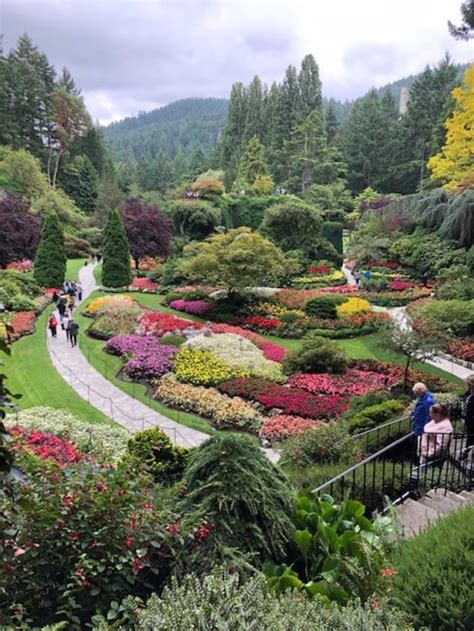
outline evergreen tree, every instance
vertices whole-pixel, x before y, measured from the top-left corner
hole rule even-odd
[[[125,287],[130,285],[132,277],[131,270],[129,245],[127,235],[122,220],[118,211],[115,209],[110,211],[108,221],[105,229],[103,245],[103,261],[102,276],[103,284],[107,287]]]
[[[157,190],[163,193],[172,185],[174,176],[173,164],[166,153],[160,152],[156,159],[152,162],[150,170],[150,175],[147,188],[142,189],[145,191],[150,190]]]
[[[78,156],[65,165],[60,175],[60,183],[61,187],[74,201],[81,210],[88,214],[92,214],[95,210],[95,206],[98,193],[99,177],[90,159],[86,156]]]
[[[335,140],[338,131],[339,125],[337,118],[335,106],[333,101],[330,101],[328,108],[325,114],[325,127],[327,143],[329,146],[333,144]]]
[[[298,76],[299,96],[299,109],[298,122],[302,122],[315,110],[322,111],[322,103],[321,82],[319,76],[319,69],[313,55],[309,54],[303,58],[300,72]]]
[[[448,21],[448,27],[451,34],[455,38],[467,41],[474,37],[474,0],[467,0],[461,4],[462,23],[459,27]]]
[[[99,127],[94,125],[89,128],[85,134],[75,139],[72,144],[69,153],[72,158],[81,155],[86,156],[91,162],[97,173],[101,176],[105,169],[111,169],[111,161],[108,155],[102,131]]]
[[[40,241],[36,254],[34,269],[34,277],[36,281],[40,286],[50,288],[61,288],[64,282],[66,270],[66,257],[63,231],[60,225],[56,213],[51,213],[45,218]]]
[[[238,178],[243,181],[252,185],[259,176],[265,175],[269,175],[269,168],[265,158],[265,148],[255,134],[250,140],[247,145],[239,163]]]
[[[255,135],[259,140],[263,140],[263,107],[264,103],[263,98],[263,90],[260,78],[256,74],[250,85],[246,92],[246,114],[244,132],[242,140],[244,147]]]
[[[232,183],[237,171],[241,153],[242,141],[245,127],[246,115],[246,96],[245,89],[242,83],[238,82],[232,86],[229,104],[228,122],[223,132],[221,146],[221,165],[226,170],[227,186]]]
[[[95,211],[93,221],[94,225],[102,228],[105,225],[111,210],[116,209],[119,207],[123,199],[124,195],[111,172],[105,171],[98,185],[97,196],[95,206]]]
[[[194,154],[191,160],[190,167],[191,177],[195,178],[202,173],[206,171],[209,165],[205,155],[203,151],[199,148]]]
[[[57,83],[57,86],[63,88],[70,94],[74,96],[79,97],[81,93],[80,89],[78,89],[75,83],[73,78],[65,66],[62,71],[62,74]]]
[[[136,182],[142,191],[146,191],[153,190],[153,184],[152,186],[153,176],[153,169],[152,164],[150,160],[146,155],[142,155],[137,165],[136,172]]]

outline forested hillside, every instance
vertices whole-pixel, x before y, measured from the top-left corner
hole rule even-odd
[[[165,152],[172,160],[180,152],[187,158],[191,158],[199,149],[206,155],[216,146],[219,135],[226,123],[228,107],[228,99],[208,98],[190,98],[174,102],[164,107],[116,122],[104,128],[106,140],[113,157],[117,161],[138,160],[143,156],[153,160],[160,152]]]

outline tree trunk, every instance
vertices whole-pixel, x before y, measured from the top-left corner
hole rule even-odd
[[[61,154],[59,150],[58,152],[55,167],[53,176],[52,187],[54,190],[56,187],[56,183],[59,165]]]
[[[408,376],[409,368],[411,360],[411,356],[407,356],[404,374],[404,378],[403,389],[405,391],[407,390]]]
[[[139,258],[134,257],[136,258],[134,258],[135,264],[135,268],[138,272],[139,266]]]
[[[50,186],[52,186],[51,173],[51,168],[52,152],[52,148],[50,145],[49,149],[47,165],[47,175]]]

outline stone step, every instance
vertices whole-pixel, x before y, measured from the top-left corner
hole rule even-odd
[[[451,491],[442,489],[438,489],[437,493],[440,494],[444,495],[449,499],[455,502],[457,502],[459,508],[460,507],[466,505],[466,500],[460,495]]]
[[[398,510],[398,520],[402,528],[404,536],[408,538],[418,534],[431,523],[433,523],[438,517],[438,512],[429,507],[409,498],[402,504]]]
[[[453,501],[447,497],[438,493],[432,491],[423,496],[417,502],[435,511],[439,515],[446,515],[457,509],[459,506],[457,502]]]
[[[474,491],[469,492],[469,491],[464,490],[459,493],[459,496],[463,497],[468,503],[473,503],[474,501]]]

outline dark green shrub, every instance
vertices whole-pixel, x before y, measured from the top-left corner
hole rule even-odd
[[[302,347],[298,350],[289,352],[285,358],[284,367],[287,373],[297,372],[316,373],[326,372],[335,373],[342,373],[346,367],[348,361],[346,353],[336,344],[330,340],[322,337],[304,338]]]
[[[321,296],[312,299],[307,302],[305,306],[305,311],[307,315],[317,318],[324,319],[337,319],[337,315],[336,306],[341,303],[337,296]],[[345,302],[348,299],[343,298],[341,302]]]
[[[293,491],[287,479],[268,459],[250,437],[228,433],[218,433],[194,451],[184,477],[184,496],[180,506],[190,523],[206,520],[211,528],[204,547],[192,558],[199,568],[209,568],[228,556],[244,554],[258,562],[267,558],[282,559],[285,554],[287,544],[293,533],[291,518],[292,512]],[[189,557],[185,569],[189,567]]]
[[[343,224],[338,222],[327,221],[322,224],[322,234],[334,247],[339,254],[343,255]]]
[[[279,318],[281,323],[291,324],[297,322],[301,317],[301,316],[295,313],[291,312],[286,312],[288,313],[285,313]]]
[[[35,257],[34,276],[35,280],[40,286],[50,288],[61,288],[64,282],[66,269],[66,257],[63,231],[55,213],[50,213],[46,218],[43,226],[41,238]]]
[[[177,291],[172,291],[168,292],[165,297],[164,300],[165,303],[168,304],[173,301],[182,298],[182,293]]]
[[[412,618],[416,627],[435,629],[441,631],[471,631],[474,627],[474,592],[472,583],[474,574],[474,506],[470,506],[439,520],[420,535],[404,543],[393,556],[393,564],[398,573],[395,578],[394,598]]]
[[[142,464],[148,472],[154,476],[155,481],[164,482],[168,482],[173,480],[182,475],[189,455],[189,450],[178,446],[174,446],[169,437],[161,430],[157,427],[155,427],[135,434],[128,444],[128,451],[132,460]]]
[[[350,433],[358,433],[378,426],[398,416],[401,416],[405,408],[404,402],[396,400],[389,400],[366,408],[348,419],[348,425]]]
[[[103,285],[107,287],[125,287],[130,285],[132,278],[130,262],[130,253],[127,235],[120,215],[116,209],[110,212],[104,235],[103,250],[102,281]]]
[[[295,465],[302,468],[310,467],[317,463],[326,464],[331,464],[351,461],[356,455],[356,444],[342,423],[334,423],[320,424],[313,428],[306,431],[302,434],[288,439],[283,442],[281,451],[283,464]]]
[[[349,403],[349,407],[348,411],[345,415],[346,418],[349,418],[369,407],[382,403],[388,399],[389,399],[389,392],[379,391],[377,392],[369,392],[363,395],[351,397]]]
[[[66,233],[65,238],[65,247],[67,258],[71,259],[78,258],[86,258],[90,257],[93,251],[91,245],[88,241]]]
[[[167,334],[160,338],[160,344],[167,345],[177,346],[178,347],[182,345],[186,340],[185,336],[171,334]]]
[[[179,296],[183,299],[187,301],[206,299],[209,295],[207,293],[201,290],[197,289],[193,289]]]

